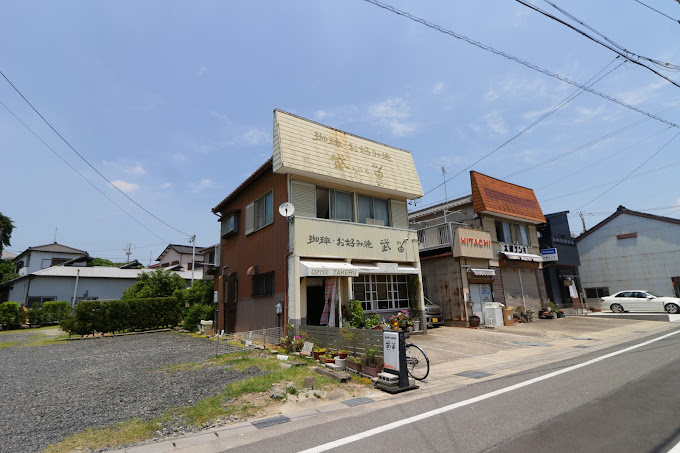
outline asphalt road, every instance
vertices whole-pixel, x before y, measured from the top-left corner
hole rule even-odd
[[[351,414],[328,414],[297,422],[279,425],[204,446],[200,451],[279,452],[299,452],[353,436],[359,436],[353,442],[323,451],[348,451],[397,452],[405,451],[460,452],[532,452],[536,451],[565,452],[666,452],[680,442],[680,330],[675,330],[666,338],[593,363],[589,361],[643,342],[654,337],[518,374],[399,404],[358,406]],[[400,425],[384,431],[391,422]]]

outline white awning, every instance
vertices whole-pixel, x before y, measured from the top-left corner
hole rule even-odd
[[[476,276],[495,276],[495,270],[493,269],[479,269],[471,268],[467,270],[472,273]]]
[[[505,255],[508,259],[525,261],[538,262],[542,262],[543,260],[542,256],[531,254],[519,253],[499,252]]]
[[[300,276],[303,277],[353,277],[359,275],[359,269],[351,264],[340,261],[304,261],[300,260]]]

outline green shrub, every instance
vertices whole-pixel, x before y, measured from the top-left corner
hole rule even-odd
[[[107,331],[112,332],[121,332],[130,329],[132,319],[129,301],[117,300],[102,302],[103,315],[105,319],[105,326]]]
[[[65,301],[48,301],[43,303],[42,310],[42,322],[45,324],[62,322],[61,321],[70,315],[71,311],[71,307],[69,302]]]
[[[43,310],[37,305],[39,304],[34,304],[28,311],[28,320],[30,324],[37,324],[41,325],[45,323],[43,320]]]
[[[0,305],[0,323],[4,329],[15,329],[19,328],[22,320],[23,316],[22,310],[18,302],[5,302]]]
[[[197,304],[190,307],[184,319],[183,328],[192,332],[196,331],[201,320],[213,320],[214,316],[214,304]]]
[[[346,318],[350,326],[357,328],[361,327],[364,322],[364,311],[360,300],[349,300],[346,314]]]

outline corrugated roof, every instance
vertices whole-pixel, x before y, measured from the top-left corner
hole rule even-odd
[[[620,215],[627,214],[644,218],[654,220],[662,221],[675,224],[680,224],[680,219],[656,215],[628,209],[623,206],[619,206],[615,212],[582,234],[575,238],[577,242],[589,235]]]
[[[136,279],[140,273],[154,272],[154,269],[122,269],[115,267],[105,267],[101,266],[89,267],[67,266],[52,266],[52,267],[35,272],[29,275],[49,277],[76,277],[79,271],[79,278],[104,278],[127,279]],[[191,280],[191,271],[175,272],[186,280]],[[194,273],[194,280],[202,279],[202,271],[196,270]]]
[[[532,189],[527,188],[496,179],[477,172],[470,171],[474,213],[485,212],[495,213],[542,223],[546,222],[540,206]]]

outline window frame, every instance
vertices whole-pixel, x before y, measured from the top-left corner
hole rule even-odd
[[[260,273],[253,275],[252,280],[252,297],[262,297],[273,296],[275,293],[275,271],[272,271],[264,273]],[[262,292],[258,292],[260,281],[263,281],[262,286],[264,284]]]
[[[375,201],[378,200],[386,203],[386,208],[387,218],[383,226],[390,227],[392,226],[391,212],[390,205],[390,199],[386,199],[377,197],[370,196],[358,193],[356,193],[356,202],[357,206],[356,221],[358,223],[364,224],[368,224],[367,219],[369,218],[375,220],[385,220],[383,219],[378,219],[375,217],[376,213],[375,205]],[[359,204],[360,204],[362,198],[370,201],[370,216],[363,221],[361,219],[360,208]]]
[[[253,202],[253,232],[258,231],[272,224],[274,219],[273,204],[274,206],[273,197],[273,188]],[[268,196],[269,198],[269,206],[268,203]],[[259,219],[262,222],[258,222]]]
[[[370,312],[391,312],[404,309],[408,309],[410,305],[410,301],[408,289],[408,275],[404,274],[362,274],[357,277],[353,278],[352,287],[355,298],[361,301],[363,309]],[[364,285],[363,294],[359,295],[356,290],[356,285]],[[405,298],[399,297],[399,288],[405,291]],[[381,292],[385,297],[380,297]]]
[[[594,299],[611,296],[610,295],[609,287],[592,287],[590,288],[583,288],[585,294],[585,298],[588,299]],[[595,293],[595,297],[588,296],[594,291]]]

